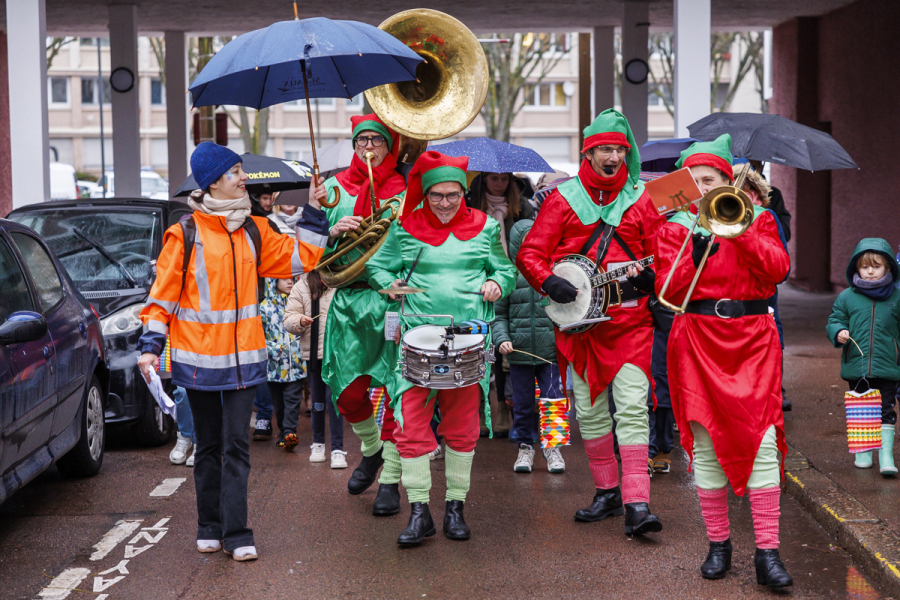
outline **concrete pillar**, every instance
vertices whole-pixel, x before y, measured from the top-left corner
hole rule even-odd
[[[111,91],[112,118],[113,124],[113,159],[115,178],[115,197],[140,197],[140,173],[141,161],[138,78],[137,25],[136,5],[110,5],[109,10],[110,52],[110,73],[121,67],[129,69],[134,77],[134,86],[126,92]]]
[[[710,73],[711,15],[710,0],[674,0],[674,33],[675,75],[674,80],[675,130],[676,137],[689,137],[687,126],[708,115],[711,103]]]
[[[594,116],[607,109],[615,106],[615,27],[594,27],[592,34],[593,40],[594,76],[593,80],[594,94]]]
[[[578,89],[578,130],[583,131],[591,122],[593,118],[591,107],[591,37],[589,33],[578,33],[578,72],[579,76]]]
[[[16,85],[8,86],[9,96],[8,130],[11,150],[10,170],[12,177],[12,208],[50,199],[48,118],[47,107],[48,84],[46,62],[46,15],[45,0],[6,0],[7,28],[6,55],[17,57],[12,61],[3,60],[4,64],[8,64],[6,76],[1,76],[5,83],[12,80]]]
[[[188,85],[187,77],[188,69],[186,35],[184,31],[165,31],[165,59],[168,161],[168,175],[171,193],[175,191],[188,176],[188,96],[185,92]]]
[[[3,172],[10,173],[11,169],[11,154],[9,125],[10,121],[9,116],[8,53],[6,32],[0,32],[0,168]],[[12,196],[12,182],[10,177],[2,177],[0,181],[0,217],[4,217],[13,209]]]
[[[645,1],[625,2],[622,30],[622,61],[623,71],[621,97],[622,111],[628,120],[638,146],[643,145],[648,140],[648,77],[642,83],[632,83],[625,77],[624,68],[632,60],[640,60],[649,63],[648,37],[649,33],[649,3]]]

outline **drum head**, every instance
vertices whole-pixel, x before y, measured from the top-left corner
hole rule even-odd
[[[574,262],[562,261],[553,266],[552,273],[567,280],[577,288],[578,292],[576,299],[572,302],[564,304],[552,302],[545,309],[548,316],[557,324],[567,324],[582,320],[588,316],[592,307],[592,292],[589,278],[584,269]]]
[[[445,342],[442,336],[447,332],[445,327],[434,325],[422,325],[409,330],[403,335],[402,339],[403,343],[410,347],[425,350],[436,351],[440,345]],[[484,335],[480,334],[457,334],[453,340],[452,348],[456,350],[484,345]]]

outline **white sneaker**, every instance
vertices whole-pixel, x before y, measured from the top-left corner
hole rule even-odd
[[[187,453],[192,449],[192,442],[189,437],[183,436],[179,432],[177,435],[177,439],[175,447],[171,451],[169,456],[171,464],[179,465],[184,464],[187,459]]]
[[[325,445],[318,443],[313,443],[311,446],[311,452],[309,460],[310,462],[317,463],[325,462],[326,458]]]
[[[349,467],[346,458],[347,452],[340,450],[333,450],[331,453],[331,462],[330,467],[333,469],[341,469]]]
[[[256,421],[257,421],[256,417],[256,413],[255,412],[251,414],[251,415],[249,427],[251,429],[255,429],[256,427]]]
[[[444,453],[441,445],[440,444],[434,449],[436,450],[431,451],[428,455],[430,461],[440,460],[444,459]]]
[[[197,540],[197,548],[199,552],[204,553],[211,553],[216,552],[222,549],[222,546],[220,540]]]
[[[190,467],[194,467],[196,448],[196,446],[194,446],[192,451],[190,455],[187,459],[185,463],[185,466]]]
[[[557,447],[543,449],[543,455],[547,463],[548,471],[553,474],[564,473],[565,469],[565,463],[561,455],[560,449]]]
[[[258,554],[255,546],[246,546],[237,548],[232,552],[226,552],[226,554],[230,554],[235,561],[248,561],[257,560]]]
[[[534,457],[534,449],[532,446],[525,444],[520,444],[519,447],[518,457],[514,465],[514,471],[521,473],[528,473],[532,472]]]

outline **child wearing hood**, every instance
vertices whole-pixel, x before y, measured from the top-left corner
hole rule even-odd
[[[893,461],[893,446],[897,416],[894,407],[900,374],[900,290],[895,286],[900,268],[887,241],[879,238],[865,238],[858,243],[847,269],[847,279],[850,286],[837,297],[826,330],[830,341],[837,347],[843,349],[841,360],[841,377],[848,382],[851,390],[862,393],[868,389],[879,389],[882,399],[882,445],[878,456],[881,475],[892,476],[898,473]],[[872,451],[855,454],[855,465],[859,468],[869,468],[873,465]]]

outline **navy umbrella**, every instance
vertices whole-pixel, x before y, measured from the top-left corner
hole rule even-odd
[[[710,142],[726,132],[732,136],[732,152],[734,156],[813,171],[817,171],[858,167],[851,157],[829,134],[797,123],[780,115],[747,113],[714,113],[688,126],[691,137]]]
[[[246,153],[242,155],[242,168],[248,176],[246,187],[252,193],[276,192],[309,187],[312,174],[310,167],[304,163],[277,158]],[[199,189],[195,180],[191,174],[177,190],[173,197],[189,196],[193,191]]]
[[[478,137],[437,145],[429,146],[428,150],[435,150],[443,154],[456,157],[469,156],[468,170],[495,173],[531,172],[553,172],[554,170],[539,154],[532,149],[484,137]]]
[[[650,141],[641,146],[640,153],[642,171],[655,172],[667,172],[673,167],[680,157],[682,151],[698,140],[691,138],[678,138],[676,139],[669,139]]]

